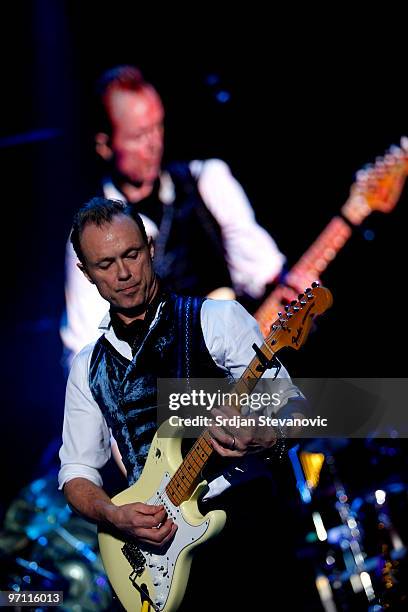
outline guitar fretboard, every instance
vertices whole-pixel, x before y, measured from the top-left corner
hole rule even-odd
[[[352,235],[352,230],[345,220],[340,217],[336,216],[330,222],[319,236],[287,274],[286,279],[286,285],[278,285],[265,300],[255,313],[254,316],[258,323],[264,336],[268,335],[271,326],[280,311],[284,309],[283,305],[297,299],[296,287],[304,287],[311,284],[323,272]]]

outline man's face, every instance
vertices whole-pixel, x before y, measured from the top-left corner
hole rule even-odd
[[[100,294],[117,310],[125,314],[135,309],[143,312],[143,306],[149,304],[155,285],[155,278],[152,266],[153,247],[146,244],[135,221],[128,216],[120,214],[114,217],[110,223],[106,223],[100,226],[93,224],[86,225],[81,235],[80,242],[86,265],[79,264],[80,268],[89,280],[95,284]]]
[[[163,128],[164,110],[158,94],[151,88],[146,88],[138,92],[115,90],[110,93],[107,104],[112,130],[108,145],[116,172],[132,184],[153,184],[159,174],[163,151]]]

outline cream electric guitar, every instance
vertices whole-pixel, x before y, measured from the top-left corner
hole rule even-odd
[[[283,305],[291,302],[297,294],[298,289],[307,285],[314,279],[319,278],[330,263],[352,235],[352,228],[360,225],[371,212],[376,211],[387,213],[391,212],[397,204],[406,180],[408,159],[408,139],[402,138],[400,147],[393,147],[383,158],[379,158],[372,167],[358,172],[356,176],[356,182],[352,185],[349,197],[341,209],[341,215],[335,216],[329,223],[323,231],[286,275],[285,284],[278,285],[265,300],[254,315],[264,335],[268,335],[270,327],[278,312],[283,309]]]
[[[201,481],[201,472],[213,451],[208,429],[199,437],[183,460],[181,453],[181,437],[165,438],[159,436],[160,428],[152,442],[143,473],[136,483],[112,499],[114,504],[119,505],[140,501],[153,505],[164,505],[168,515],[178,526],[174,538],[161,549],[153,549],[122,533],[105,531],[102,527],[98,534],[101,557],[108,577],[122,605],[129,611],[151,610],[169,612],[177,610],[185,593],[194,549],[200,544],[217,535],[225,524],[226,516],[223,511],[212,511],[204,516],[199,512],[197,501],[205,488],[207,481]],[[332,296],[329,290],[314,284],[313,289],[308,289],[282,313],[272,326],[271,331],[260,348],[253,345],[256,354],[231,392],[239,394],[251,392],[276,353],[286,345],[298,350],[307,338],[314,317],[326,311],[332,305]]]

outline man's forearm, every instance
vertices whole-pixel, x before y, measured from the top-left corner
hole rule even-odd
[[[109,497],[103,489],[92,482],[84,478],[74,478],[66,483],[64,487],[64,493],[69,504],[81,515],[89,520],[101,523],[112,523],[111,518],[115,508]]]

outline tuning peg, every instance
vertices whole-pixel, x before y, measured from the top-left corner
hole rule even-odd
[[[385,161],[383,170],[383,174],[387,173],[389,170],[389,166],[393,167],[396,163],[398,160],[398,156],[390,153],[385,156]]]
[[[302,300],[302,299],[304,296],[303,292],[302,294],[301,292],[298,296],[298,299],[299,301]]]
[[[310,287],[305,289],[305,294],[309,294],[310,293],[312,289]]]
[[[278,313],[279,320],[283,314],[282,312],[278,312],[277,315]]]
[[[357,171],[355,176],[356,176],[357,181],[362,181],[366,179],[368,175],[368,174],[367,170],[362,169],[358,171]],[[407,145],[408,143],[408,138],[407,140]]]
[[[312,288],[318,288],[319,286],[319,282],[315,281],[312,283]]]
[[[293,306],[293,310],[296,312],[298,312],[300,310],[298,306]]]
[[[389,149],[389,153],[393,155],[399,156],[401,155],[401,151],[400,147],[399,147],[395,145],[391,145]]]
[[[307,301],[302,299],[301,301],[300,299],[300,303],[302,306],[306,305]]]
[[[408,137],[406,136],[402,136],[400,142],[401,148],[406,152],[408,152]]]
[[[291,300],[290,306],[292,307],[296,305],[297,304],[297,300],[293,300],[292,302]]]
[[[285,307],[285,312],[288,312],[289,308],[289,305],[285,305],[284,309]]]

